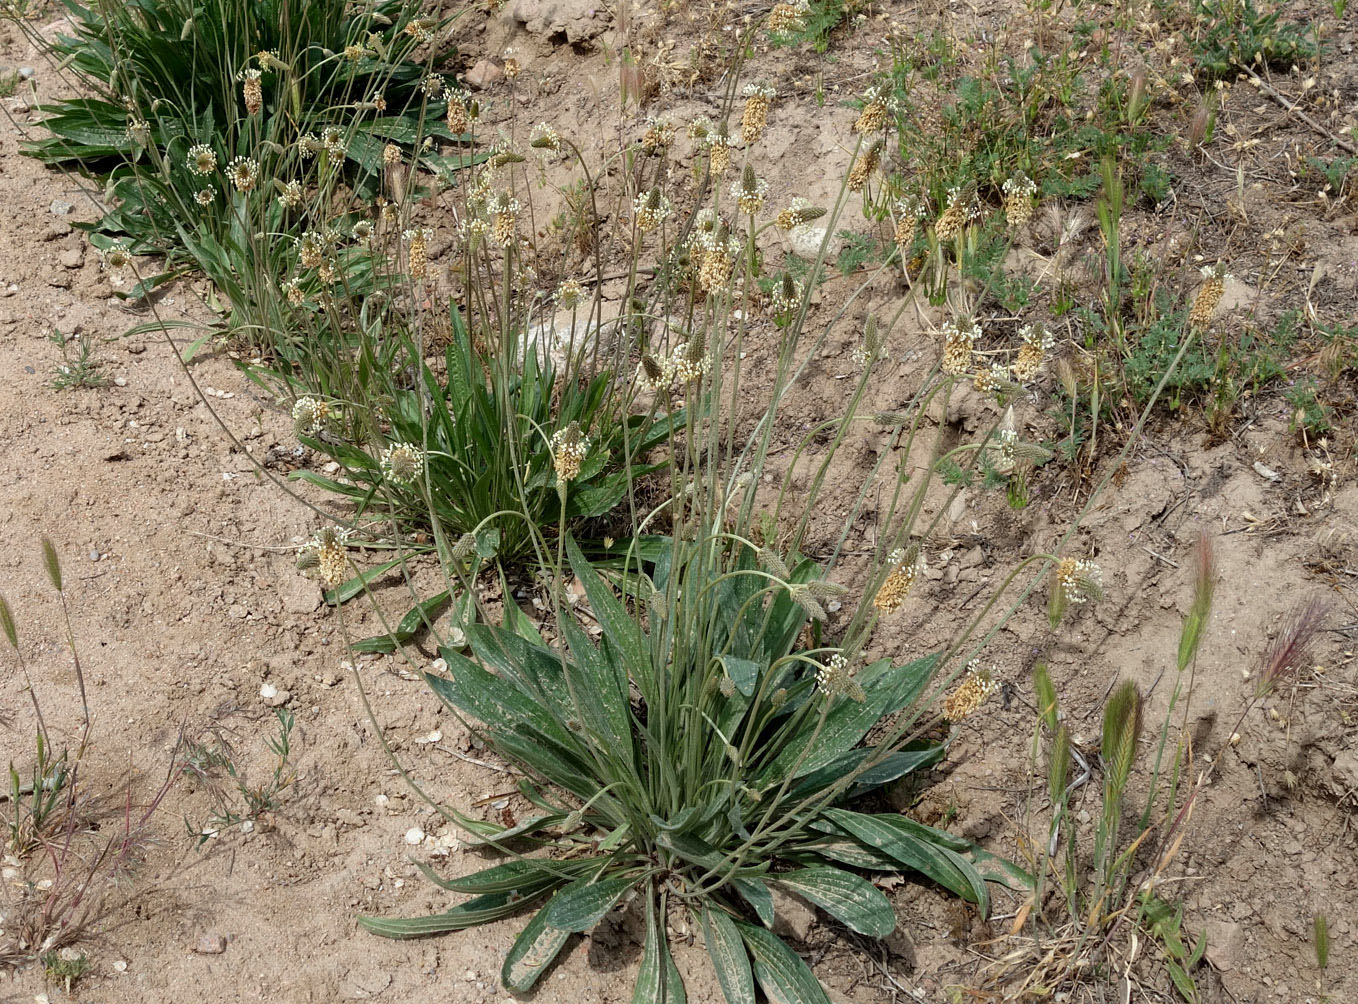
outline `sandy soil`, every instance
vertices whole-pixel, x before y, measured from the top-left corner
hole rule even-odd
[[[319,517],[274,481],[299,462],[288,421],[221,356],[199,360],[188,377],[163,337],[118,337],[148,316],[125,311],[73,223],[97,215],[73,184],[18,155],[16,128],[0,124],[0,564],[37,686],[57,730],[74,736],[81,721],[56,598],[41,571],[38,539],[48,534],[62,552],[75,632],[95,714],[95,746],[85,783],[147,801],[169,768],[180,737],[225,737],[252,781],[267,776],[273,713],[259,691],[272,684],[295,716],[296,782],[248,834],[235,826],[196,850],[188,833],[212,813],[208,787],[185,776],[171,784],[126,907],[109,914],[88,947],[94,968],[71,995],[89,1001],[507,1001],[496,974],[518,920],[423,942],[391,943],[356,930],[356,913],[430,913],[449,902],[418,875],[412,857],[461,875],[482,864],[396,776],[363,711],[334,613],[293,566],[291,546]],[[1317,480],[1281,399],[1265,396],[1212,448],[1193,422],[1151,426],[1088,519],[1080,543],[1105,567],[1109,600],[1079,615],[1052,646],[1036,600],[1004,630],[991,656],[1007,694],[966,732],[913,811],[1009,854],[1027,801],[1032,659],[1045,650],[1079,745],[1097,745],[1098,709],[1120,675],[1149,688],[1172,663],[1191,590],[1191,545],[1199,530],[1214,534],[1222,580],[1199,667],[1189,728],[1204,762],[1226,743],[1262,648],[1298,596],[1328,595],[1334,614],[1314,671],[1247,720],[1200,800],[1173,873],[1192,934],[1208,933],[1207,965],[1197,971],[1205,1001],[1318,1001],[1311,918],[1326,913],[1334,945],[1324,990],[1337,1002],[1358,994],[1353,923],[1358,685],[1351,650],[1358,498],[1346,449],[1335,450],[1333,482]],[[1001,896],[989,924],[932,888],[906,880],[893,893],[904,938],[869,946],[822,921],[806,931],[805,953],[843,1000],[948,1000],[946,987],[977,986],[1020,941],[1005,938],[1016,903]],[[512,96],[502,82],[488,88],[493,122],[521,133],[549,112],[557,128],[607,146],[621,129],[613,48],[621,30],[602,10],[559,27],[519,4],[521,17],[476,18],[459,37],[468,64],[514,45],[525,69]],[[888,654],[916,653],[943,634],[1013,555],[1051,546],[1089,489],[1055,470],[1037,479],[1029,508],[1013,512],[992,496],[973,494],[936,547],[951,558],[877,641]],[[773,191],[824,199],[847,162],[849,110],[832,104],[858,89],[871,53],[848,54],[831,68],[783,50],[759,56],[758,69],[783,91],[764,152]],[[358,666],[402,761],[434,797],[478,814],[513,811],[512,782],[396,660],[366,659]],[[529,1000],[628,1001],[640,951],[630,922],[576,944]],[[90,333],[111,386],[55,392],[48,387],[59,354],[49,333]],[[833,337],[795,404],[799,425],[833,409],[852,329]],[[1355,256],[1354,218],[1310,213],[1311,266]],[[13,728],[0,736],[0,753],[18,761],[30,748],[26,697],[7,661],[0,702]],[[837,492],[823,510],[827,529],[857,487],[854,474],[879,445],[865,433],[835,456]],[[675,90],[663,109],[677,119],[713,108],[720,85],[702,79]],[[870,408],[895,407],[918,362],[891,362],[874,386]],[[1335,311],[1352,295],[1352,278],[1336,265],[1311,292],[1317,311]],[[1277,226],[1276,183],[1263,175],[1246,197],[1258,232]],[[715,1001],[700,944],[679,955],[695,1002]],[[1235,186],[1235,171],[1200,165],[1183,186],[1202,199]],[[17,1000],[66,997],[29,968],[3,990]],[[174,287],[157,305],[165,317],[203,317],[192,289]],[[1138,1000],[1171,1000],[1144,957],[1131,966]],[[902,291],[887,281],[873,286],[862,313],[898,302]],[[893,335],[892,359],[909,358],[923,337],[910,326]],[[813,100],[810,73],[842,81],[825,110]],[[963,398],[957,410],[963,428],[986,419],[983,401]],[[631,26],[641,51],[682,65],[684,53],[645,48],[645,18]],[[1297,306],[1295,283],[1266,308],[1243,296],[1242,311]],[[41,65],[10,35],[3,62]],[[1187,225],[1174,214],[1144,223],[1149,234]],[[1169,693],[1160,679],[1146,717],[1154,722]],[[808,188],[802,151],[815,150],[818,179]],[[680,37],[701,45],[705,26],[688,23]],[[12,114],[25,126],[27,99],[7,99]],[[1260,131],[1283,118],[1267,105]]]

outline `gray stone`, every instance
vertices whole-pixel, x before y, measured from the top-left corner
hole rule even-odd
[[[68,215],[74,208],[73,204],[60,200],[53,200],[49,207],[49,211],[52,215],[61,216]]]
[[[1346,750],[1337,755],[1333,764],[1334,776],[1337,783],[1347,791],[1358,790],[1358,751]]]
[[[775,934],[805,943],[808,939],[816,921],[815,911],[801,898],[774,888],[772,892],[775,918],[773,928]]]
[[[484,89],[498,82],[504,75],[502,68],[488,59],[483,58],[475,63],[465,76],[466,84],[475,89]]]
[[[1207,941],[1205,957],[1211,966],[1220,971],[1229,971],[1237,967],[1240,957],[1240,953],[1244,946],[1244,939],[1241,927],[1237,922],[1214,920],[1206,923],[1204,931]]]
[[[598,0],[519,0],[513,10],[513,18],[524,26],[529,33],[549,40],[562,35],[568,43],[575,45],[590,41],[606,31],[610,23],[606,5]]]
[[[907,967],[912,969],[917,967],[917,960],[915,944],[909,933],[898,923],[896,929],[884,939],[884,943],[890,953],[901,961]]]
[[[32,79],[36,72],[35,68],[28,66],[22,66],[18,68],[18,74],[21,79],[26,80]]]
[[[227,943],[224,936],[214,933],[206,933],[200,937],[194,947],[194,952],[198,954],[209,955],[221,954],[225,952]]]

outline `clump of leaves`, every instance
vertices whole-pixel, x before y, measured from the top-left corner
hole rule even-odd
[[[50,385],[55,391],[76,388],[98,389],[107,386],[108,378],[102,371],[102,362],[95,356],[93,335],[87,332],[69,335],[54,329],[49,338],[61,351],[62,361],[53,367]]]
[[[451,536],[497,534],[495,552],[504,563],[520,562],[532,552],[532,527],[556,525],[563,516],[569,525],[607,514],[620,503],[636,480],[664,466],[644,459],[685,421],[682,408],[672,414],[619,414],[624,402],[611,369],[588,375],[572,353],[562,367],[535,342],[513,337],[493,342],[494,350],[478,347],[457,306],[449,306],[449,335],[440,376],[421,361],[419,386],[411,386],[389,368],[371,372],[367,391],[382,404],[382,433],[373,437],[320,435],[321,430],[304,431],[300,441],[342,464],[344,481],[304,469],[293,475],[356,502],[360,516],[377,505],[406,531],[427,531],[434,522]],[[552,436],[573,426],[579,429],[585,452],[562,504]],[[382,463],[383,441],[410,444],[422,459],[418,476],[403,481]],[[393,339],[376,338],[373,343],[407,344]]]
[[[1280,21],[1281,9],[1262,12],[1252,0],[1203,0],[1195,8],[1196,17],[1206,26],[1191,39],[1192,50],[1199,67],[1211,77],[1227,77],[1242,69],[1263,66],[1283,70],[1315,58],[1320,50],[1303,25]]]
[[[940,760],[944,746],[922,735],[937,718],[923,699],[940,662],[936,654],[901,664],[879,659],[854,672],[826,648],[806,646],[803,634],[818,600],[833,592],[807,559],[787,567],[717,532],[693,542],[672,540],[648,573],[634,565],[613,580],[625,596],[646,596],[644,623],[568,537],[564,551],[603,635],[592,640],[588,621],[563,609],[557,622],[565,648],[550,649],[524,616],[510,609],[504,626],[474,625],[466,632],[475,661],[450,648],[439,649],[449,675],[428,674],[428,683],[453,711],[484,723],[485,739],[533,778],[542,778],[574,797],[573,805],[526,779],[519,789],[538,811],[511,828],[459,817],[458,822],[500,850],[554,844],[550,857],[515,852],[511,860],[462,879],[444,879],[424,869],[440,886],[475,898],[442,914],[414,919],[361,918],[364,927],[381,935],[409,937],[461,929],[530,910],[537,911],[506,956],[501,979],[510,990],[529,990],[575,933],[588,931],[637,898],[648,930],[635,1000],[684,1000],[668,946],[667,911],[683,909],[704,932],[710,956],[729,1002],[753,1001],[756,983],[771,1000],[826,1001],[825,994],[800,957],[773,934],[775,890],[793,891],[857,933],[882,938],[896,926],[890,903],[863,873],[917,871],[985,910],[988,879],[1022,883],[1024,876],[962,839],[899,815],[855,811],[849,801]],[[859,745],[883,721],[889,734],[875,745]]]

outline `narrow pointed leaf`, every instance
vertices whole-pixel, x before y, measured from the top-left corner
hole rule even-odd
[[[737,927],[750,953],[753,963],[753,975],[771,1004],[830,1004],[828,996],[805,962],[777,936],[753,925],[738,923]]]
[[[777,876],[776,884],[793,892],[819,907],[852,930],[870,937],[884,938],[894,930],[896,922],[891,906],[884,894],[869,882],[851,873],[831,867],[819,867],[781,873]]]
[[[650,656],[645,637],[638,623],[585,557],[573,539],[568,536],[566,540],[567,552],[572,571],[583,587],[594,615],[598,620],[605,636],[616,648],[644,693],[650,694],[652,687]]]
[[[544,919],[545,909],[536,914],[520,934],[507,955],[502,966],[501,981],[507,989],[518,992],[525,992],[531,989],[541,975],[560,953],[571,936],[571,932],[551,927]]]
[[[717,977],[728,1004],[756,1004],[753,976],[747,951],[734,921],[725,911],[711,909],[704,907],[702,918],[705,943]]]
[[[359,924],[367,930],[381,936],[397,939],[422,937],[470,928],[520,913],[533,905],[542,896],[513,898],[506,894],[491,894],[473,899],[444,913],[414,918],[385,918],[362,916],[357,918]]]
[[[635,874],[596,881],[582,879],[572,883],[559,891],[543,910],[544,922],[559,929],[574,932],[584,932],[596,925],[622,898],[625,893],[637,884],[638,878]]]

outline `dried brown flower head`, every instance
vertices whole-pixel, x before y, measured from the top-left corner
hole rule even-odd
[[[1206,329],[1224,295],[1226,281],[1231,278],[1222,265],[1213,266],[1203,267],[1201,271],[1204,278],[1189,313],[1190,327],[1196,330]]]
[[[879,166],[884,145],[882,139],[876,139],[860,155],[855,161],[850,171],[848,181],[848,187],[851,192],[861,192],[872,174]]]
[[[876,609],[886,614],[893,613],[901,607],[914,585],[923,574],[926,568],[925,560],[922,552],[914,549],[911,555],[902,549],[898,549],[888,556],[892,569],[874,597],[873,604]]]
[[[743,93],[746,99],[741,120],[742,141],[747,144],[755,143],[760,139],[767,124],[767,117],[771,101],[776,92],[772,87],[752,83],[745,87]]]
[[[980,331],[971,317],[964,317],[955,322],[949,321],[942,326],[943,350],[941,369],[945,374],[959,376],[971,372],[975,341]]]
[[[998,683],[992,679],[990,671],[980,668],[978,660],[973,659],[968,663],[965,677],[953,693],[946,698],[943,704],[943,717],[950,722],[958,722],[974,714],[999,687]]]
[[[242,84],[243,99],[247,113],[252,116],[261,110],[263,101],[262,95],[261,70],[251,68],[240,71],[238,78]]]

